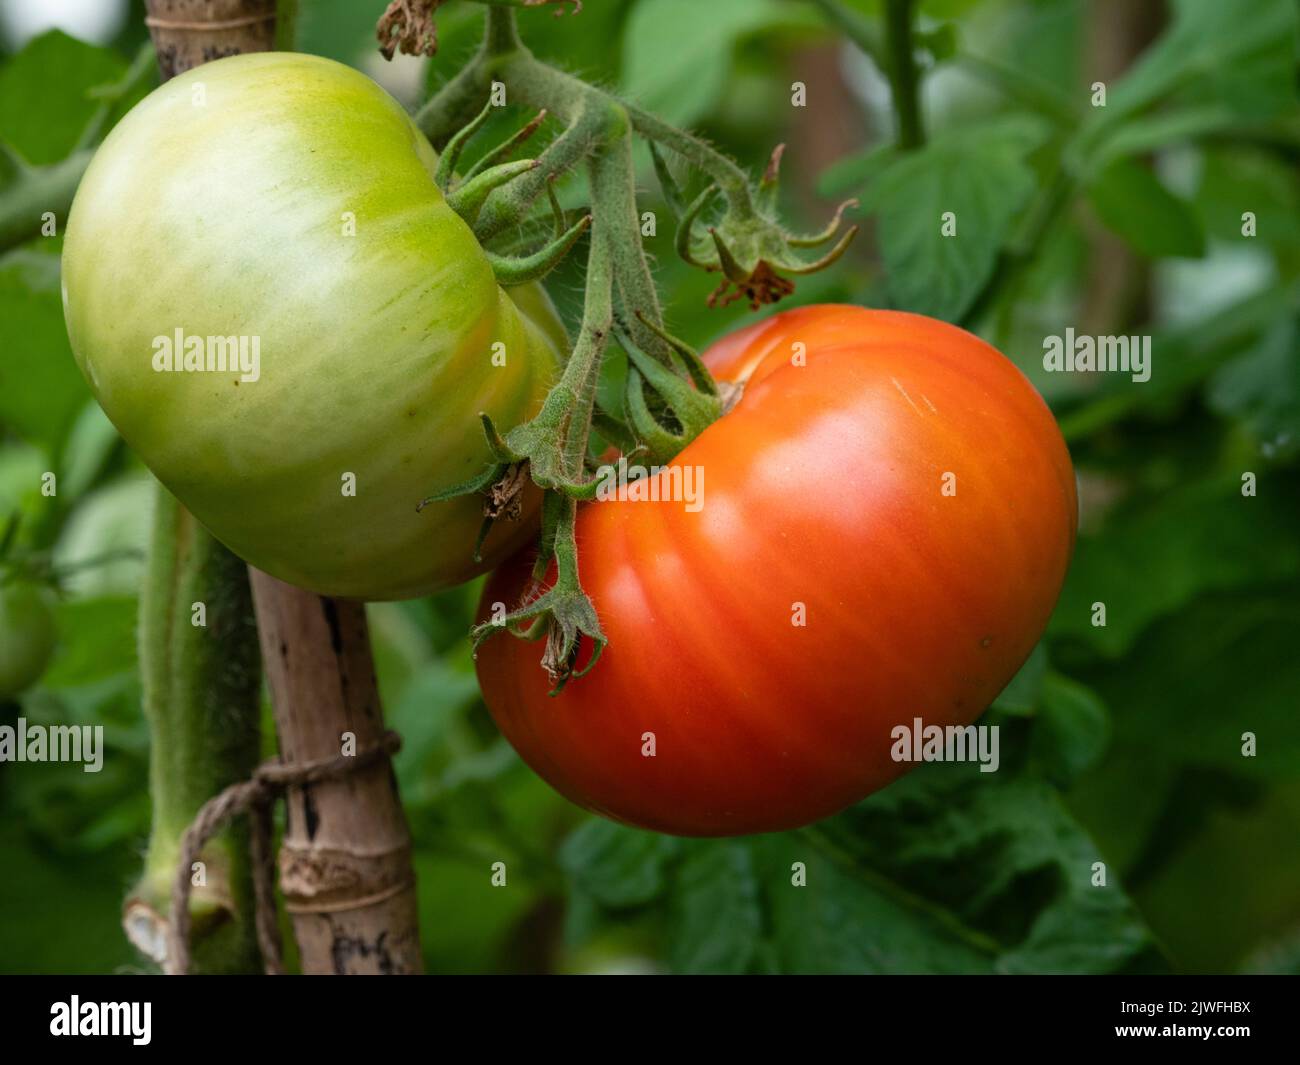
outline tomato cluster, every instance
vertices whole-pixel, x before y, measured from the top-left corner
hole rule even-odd
[[[584,505],[576,521],[580,573],[610,644],[594,670],[552,697],[536,643],[499,635],[482,646],[477,666],[486,702],[504,734],[536,772],[577,803],[619,820],[674,834],[737,834],[789,828],[827,815],[884,785],[908,768],[891,757],[891,732],[917,719],[942,726],[973,722],[1030,654],[1056,601],[1075,539],[1076,499],[1070,459],[1048,409],[1016,367],[986,343],[953,326],[910,314],[818,305],[780,314],[731,335],[705,355],[713,374],[741,391],[726,413],[684,448],[656,491]],[[490,463],[479,415],[505,430],[536,412],[563,356],[564,331],[541,288],[502,289],[485,251],[434,181],[437,158],[406,112],[365,76],[314,56],[268,54],[221,60],[170,81],[135,108],[105,140],[76,195],[63,254],[66,318],[75,355],[106,413],[155,474],[221,540],[256,567],[323,594],[376,600],[427,594],[505,559],[533,533],[528,523],[497,523],[480,564],[472,558],[482,502],[472,496],[415,510],[421,498],[470,479]],[[521,549],[492,576],[483,595],[484,620],[531,594],[532,548]],[[687,469],[701,495],[672,499]]]

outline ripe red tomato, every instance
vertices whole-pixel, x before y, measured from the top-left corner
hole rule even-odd
[[[788,829],[831,814],[887,784],[910,767],[890,758],[895,726],[968,724],[978,717],[1023,663],[1041,634],[1060,590],[1075,540],[1077,501],[1069,455],[1048,408],[1019,370],[991,346],[952,325],[913,314],[817,305],[779,314],[721,340],[705,357],[718,378],[746,382],[741,400],[675,460],[705,471],[703,503],[610,501],[586,505],[577,522],[581,575],[610,643],[593,671],[551,698],[537,643],[497,634],[479,651],[478,670],[486,701],[503,733],[531,767],[572,801],[619,821],[680,835],[727,835]],[[525,552],[494,573],[485,591],[481,618],[498,602],[517,604],[532,562]]]

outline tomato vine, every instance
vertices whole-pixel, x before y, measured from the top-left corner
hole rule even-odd
[[[759,183],[703,140],[610,93],[539,60],[520,39],[514,8],[536,6],[539,0],[490,4],[482,46],[465,67],[420,109],[415,121],[453,167],[461,146],[487,115],[480,102],[500,85],[508,99],[556,117],[565,127],[535,161],[499,164],[464,182],[487,192],[467,217],[480,241],[488,242],[531,221],[535,204],[559,177],[585,164],[591,187],[591,231],[582,322],[568,364],[535,418],[502,434],[485,415],[484,425],[494,462],[478,476],[420,504],[477,492],[485,496],[483,534],[502,511],[502,500],[520,491],[522,470],[546,493],[533,593],[504,618],[474,629],[476,646],[503,627],[521,636],[548,635],[543,664],[559,689],[594,666],[606,641],[593,605],[580,584],[574,531],[577,503],[595,494],[588,448],[593,419],[615,417],[596,408],[596,385],[613,333],[629,355],[625,435],[651,463],[666,463],[721,415],[723,395],[696,353],[668,334],[641,237],[632,149],[634,133],[650,143],[658,177],[677,224],[676,251],[691,265],[723,275],[711,305],[746,298],[753,307],[777,301],[794,289],[789,276],[815,272],[838,260],[857,232],[856,225],[841,232],[843,204],[824,231],[806,236],[788,231],[775,215],[781,148],[776,149]],[[437,45],[432,16],[439,0],[398,0],[379,23],[381,45],[432,54]],[[534,260],[552,265],[586,227],[583,218],[570,225],[550,195],[557,236]],[[706,177],[709,185],[687,205],[662,153],[666,151]],[[582,636],[589,637],[595,650],[580,671],[575,661]],[[539,596],[537,586],[554,562],[557,580]],[[724,207],[700,233],[696,230],[719,199]],[[804,249],[831,245],[819,259],[804,258]],[[497,277],[511,284],[518,267],[503,267]],[[518,135],[491,155],[494,159],[523,139]]]

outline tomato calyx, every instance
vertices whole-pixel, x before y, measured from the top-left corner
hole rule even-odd
[[[475,652],[484,641],[503,630],[519,638],[536,640],[545,630],[546,638],[541,664],[552,681],[551,696],[559,695],[569,680],[584,676],[595,666],[608,642],[593,604],[580,585],[575,530],[577,500],[556,494],[548,494],[543,507],[542,545],[533,568],[532,579],[518,607],[503,616],[480,624],[470,631]],[[584,636],[591,642],[591,651],[585,663],[577,663]],[[544,582],[553,563],[555,578],[548,588]]]
[[[675,244],[678,255],[687,263],[725,276],[707,301],[710,307],[723,307],[744,298],[753,310],[777,301],[794,291],[795,283],[781,273],[797,275],[813,274],[833,264],[843,255],[860,229],[851,225],[823,257],[805,262],[793,249],[818,247],[831,241],[839,232],[845,210],[858,206],[853,198],[840,203],[827,227],[818,234],[798,235],[786,230],[775,217],[780,165],[785,145],[776,146],[753,201],[738,197],[729,198],[724,216],[714,225],[707,226],[704,238],[695,234],[694,225],[721,190],[711,184],[688,206],[681,210],[682,197],[666,164],[655,152],[656,171],[668,202],[680,208]]]

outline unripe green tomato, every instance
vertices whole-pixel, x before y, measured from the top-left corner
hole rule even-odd
[[[465,580],[496,562],[527,537],[530,522],[497,523],[477,565],[471,549],[481,520],[481,501],[467,497],[415,511],[420,499],[472,477],[490,461],[478,414],[485,411],[504,432],[534,414],[557,372],[563,328],[541,289],[507,291],[498,285],[484,251],[433,181],[436,154],[403,109],[368,77],[333,61],[307,55],[269,53],[221,59],[174,78],[137,105],[106,138],[81,183],[69,218],[63,256],[64,307],[72,349],[98,400],[130,446],[211,532],[237,554],[272,575],[322,594],[363,599],[411,598]],[[235,338],[243,361],[232,369],[234,347],[207,338]],[[524,517],[533,516],[537,497],[527,497]]]
[[[23,581],[0,584],[0,699],[13,697],[26,689],[43,674],[53,653],[56,636],[56,629],[48,593],[42,587]]]

